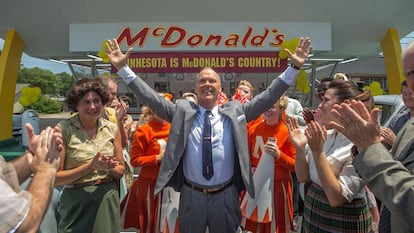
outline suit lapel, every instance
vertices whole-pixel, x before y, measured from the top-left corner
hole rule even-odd
[[[397,136],[392,146],[391,153],[395,158],[397,151],[397,150],[400,146],[402,136],[405,134],[406,128],[407,127],[403,127],[397,135]]]
[[[412,138],[406,145],[399,155],[398,155],[396,159],[400,161],[404,164],[409,162],[413,162],[411,161],[414,160],[414,157],[410,158],[409,159],[409,155],[413,152],[414,148],[414,138]]]
[[[411,118],[404,126],[401,133],[399,133],[394,144],[392,149],[392,153],[395,157],[398,160],[402,161],[402,159],[406,157],[414,148],[412,145],[414,142],[414,118]]]

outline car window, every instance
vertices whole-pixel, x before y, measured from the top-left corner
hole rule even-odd
[[[380,112],[379,116],[381,125],[384,125],[391,117],[396,110],[396,106],[391,104],[381,103],[376,103],[375,107],[380,109]]]
[[[405,111],[407,111],[407,107],[403,103],[401,95],[381,95],[379,96],[374,96],[375,106],[376,107],[380,109],[380,114],[379,114],[381,126],[388,127],[391,122],[391,119],[395,117]]]

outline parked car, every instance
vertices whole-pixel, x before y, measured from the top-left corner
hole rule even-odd
[[[382,126],[387,127],[388,127],[392,118],[397,115],[405,111],[408,111],[408,109],[405,105],[402,99],[402,95],[380,95],[378,96],[374,96],[374,98],[375,106],[380,109],[380,122]]]

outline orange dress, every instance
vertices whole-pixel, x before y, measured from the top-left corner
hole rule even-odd
[[[284,120],[283,120],[276,125],[272,126],[267,125],[266,122],[261,122],[254,125],[249,128],[249,143],[252,165],[254,168],[256,168],[263,153],[264,147],[256,147],[256,143],[264,145],[267,141],[269,137],[274,137],[277,141],[277,145],[281,153],[279,158],[275,159],[274,170],[274,196],[273,219],[270,223],[259,223],[246,219],[245,229],[254,232],[266,233],[275,232],[279,233],[290,232],[293,228],[293,214],[292,187],[291,172],[294,171],[295,159],[296,152],[293,144],[290,139],[287,127]],[[261,148],[258,150],[254,148],[256,148]]]
[[[250,128],[255,125],[263,122],[263,117],[261,114],[259,117],[255,119],[248,122],[247,125],[247,129],[251,129]]]
[[[131,149],[131,165],[135,167],[141,167],[139,177],[134,182],[126,196],[121,203],[122,224],[124,229],[133,228],[137,229],[142,233],[156,233],[159,229],[159,220],[158,218],[161,206],[160,202],[162,199],[161,195],[154,196],[154,188],[160,167],[160,163],[156,158],[160,151],[160,146],[165,146],[167,140],[170,127],[170,123],[166,122],[161,122],[153,119],[136,130],[134,134]]]

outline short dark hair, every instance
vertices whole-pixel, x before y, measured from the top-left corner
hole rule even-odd
[[[373,109],[375,104],[374,103],[373,97],[370,91],[369,90],[361,91],[358,86],[353,83],[352,81],[348,81],[341,79],[333,79],[335,80],[331,81],[328,88],[331,89],[335,89],[335,95],[338,99],[340,104],[346,100],[346,99],[351,100],[353,100],[362,101],[369,111]]]
[[[91,91],[97,93],[100,97],[103,105],[106,105],[109,101],[109,90],[105,87],[103,83],[95,79],[84,78],[79,80],[71,87],[67,93],[67,96],[65,100],[65,103],[69,109],[70,110],[74,112],[78,112],[76,108],[78,103],[84,95]]]
[[[352,99],[353,99],[360,94],[361,94],[361,92],[357,86],[351,81],[347,81],[340,79],[333,79],[329,84],[328,89],[335,89],[335,95],[338,99],[340,104],[341,103],[347,99],[351,100]]]

